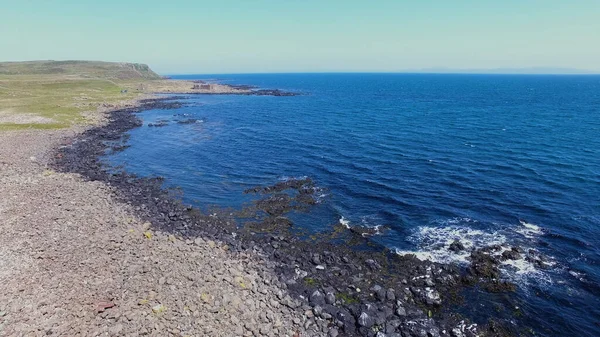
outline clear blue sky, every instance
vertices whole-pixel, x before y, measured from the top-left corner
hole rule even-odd
[[[0,0],[0,61],[48,59],[88,59],[114,61],[131,61],[147,63],[162,74],[187,73],[207,73],[329,71],[407,71],[429,68],[471,69],[539,67],[577,68],[600,72],[600,0],[371,0],[211,0]]]

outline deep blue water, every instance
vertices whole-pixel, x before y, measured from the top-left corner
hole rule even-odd
[[[457,237],[469,247],[493,243],[516,244],[546,256],[549,268],[542,270],[523,260],[503,266],[505,277],[518,283],[519,307],[529,325],[542,335],[600,336],[600,76],[433,75],[415,74],[279,74],[275,75],[207,75],[176,76],[187,79],[215,79],[224,83],[246,84],[303,92],[296,97],[198,96],[187,99],[192,105],[175,110],[152,110],[139,115],[147,125],[131,131],[130,148],[110,157],[110,161],[138,174],[165,176],[168,185],[183,187],[185,201],[202,206],[213,205],[238,207],[252,199],[241,191],[257,185],[269,185],[287,177],[311,176],[324,191],[319,204],[311,213],[294,216],[297,225],[317,231],[342,221],[351,225],[384,226],[390,229],[374,239],[403,253],[413,252],[422,258],[466,263],[465,256],[448,254],[447,246]],[[163,119],[171,121],[165,128],[147,127],[148,123]],[[203,120],[194,124],[178,124],[173,121],[190,117]],[[467,309],[474,312],[491,307],[484,303]]]

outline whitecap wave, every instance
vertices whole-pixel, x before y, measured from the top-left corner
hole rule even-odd
[[[520,226],[515,229],[515,232],[519,233],[527,238],[532,239],[543,234],[543,232],[542,228],[534,224],[528,223],[522,220],[519,220],[520,224]]]
[[[348,229],[361,234],[363,237],[367,237],[377,235],[381,235],[387,228],[386,226],[378,224],[379,225],[373,225],[368,222],[364,216],[361,220],[362,225],[356,225],[352,226],[350,221],[342,216],[339,220],[340,225]]]
[[[345,218],[342,216],[339,220],[339,222],[340,224],[348,229],[350,229],[350,221]]]
[[[530,280],[534,280],[538,283],[552,283],[552,279],[544,269],[540,269],[532,259],[526,258],[528,253],[540,254],[535,248],[519,245],[524,253],[517,260],[501,258],[503,253],[511,250],[513,246],[514,236],[510,231],[486,231],[465,226],[466,223],[473,223],[477,221],[467,218],[457,218],[440,222],[447,224],[440,226],[425,226],[417,228],[407,239],[419,248],[415,250],[395,250],[400,255],[413,255],[420,260],[427,260],[440,263],[454,263],[459,265],[468,266],[470,262],[471,250],[492,246],[496,246],[500,248],[489,252],[500,260],[499,268],[506,279],[518,284],[528,284]],[[514,230],[522,235],[533,236],[543,234],[543,230],[538,226],[524,222],[520,222],[522,227]],[[547,268],[553,267],[556,263],[553,258],[546,256],[543,265]],[[451,245],[456,242],[460,243],[464,249],[452,251]]]
[[[428,260],[440,263],[447,263],[468,264],[471,250],[492,245],[501,245],[506,243],[506,237],[498,232],[493,232],[489,233],[481,230],[455,225],[445,227],[429,226],[419,227],[408,239],[420,248],[416,251],[409,251],[395,250],[400,255],[412,254],[421,260]],[[449,249],[451,244],[456,241],[460,242],[464,247],[462,251],[453,252]],[[455,224],[461,220],[455,219],[451,219],[447,223]]]

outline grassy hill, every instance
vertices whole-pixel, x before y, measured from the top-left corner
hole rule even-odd
[[[144,64],[132,63],[118,63],[87,61],[34,61],[30,62],[0,62],[0,130],[32,128],[58,128],[67,127],[73,124],[87,122],[83,113],[96,111],[99,106],[104,103],[112,104],[121,101],[134,98],[142,93],[140,89],[144,84],[162,78]]]
[[[89,61],[33,61],[29,62],[0,62],[0,75],[77,75],[83,77],[95,78],[126,79],[158,79],[161,77],[152,71],[148,65],[136,63],[120,63]]]

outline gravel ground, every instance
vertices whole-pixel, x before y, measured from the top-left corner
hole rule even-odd
[[[271,265],[258,254],[230,251],[225,244],[201,238],[185,240],[172,234],[156,231],[151,223],[140,220],[131,206],[118,201],[112,188],[101,182],[86,181],[76,174],[55,173],[47,167],[54,150],[67,138],[73,137],[83,130],[74,128],[69,130],[8,132],[0,133],[0,284],[0,336],[139,336],[317,336],[325,333],[303,330],[305,315],[284,289]]]

